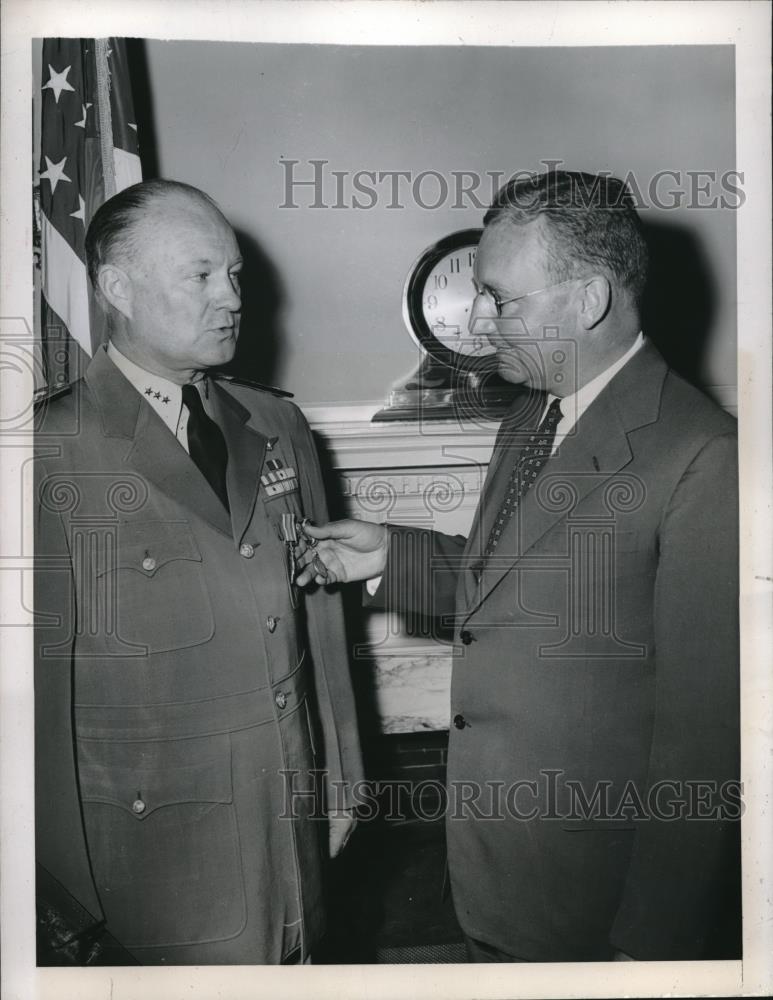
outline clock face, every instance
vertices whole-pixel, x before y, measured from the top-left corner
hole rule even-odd
[[[494,349],[485,337],[470,334],[468,325],[474,297],[473,267],[481,230],[473,229],[454,233],[424,251],[412,267],[406,282],[404,297],[404,319],[411,333],[423,349],[438,361],[459,368],[477,367],[488,356],[494,353]]]

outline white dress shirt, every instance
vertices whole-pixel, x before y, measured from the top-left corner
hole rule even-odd
[[[640,331],[637,338],[628,350],[612,365],[572,394],[565,396],[561,401],[562,417],[558,424],[551,454],[555,454],[563,441],[573,430],[577,422],[594,400],[631,358],[640,350],[644,343],[644,334]],[[549,407],[557,397],[548,393],[546,404],[540,419],[543,419]]]

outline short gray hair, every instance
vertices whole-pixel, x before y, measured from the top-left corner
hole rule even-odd
[[[559,170],[553,170],[538,174],[516,176],[500,188],[484,218],[484,225],[488,226],[505,220],[520,226],[543,218],[549,273],[558,281],[578,275],[587,267],[600,270],[615,283],[628,290],[635,306],[640,307],[647,276],[648,254],[641,221],[627,185],[615,177]]]

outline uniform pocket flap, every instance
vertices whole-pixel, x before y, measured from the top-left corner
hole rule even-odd
[[[171,562],[182,560],[201,562],[202,558],[198,545],[187,521],[151,521],[122,523],[118,526],[115,546],[106,553],[105,564],[97,570],[97,577],[118,569],[132,569],[149,577],[154,576],[162,567]]]
[[[113,763],[82,762],[79,769],[82,801],[101,802],[119,806],[141,821],[165,806],[187,803],[231,803],[232,797],[230,754],[221,754],[210,759],[169,767],[117,766]]]

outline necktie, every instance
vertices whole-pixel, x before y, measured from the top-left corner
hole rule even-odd
[[[505,497],[492,527],[485,550],[485,556],[491,555],[495,550],[503,531],[522,499],[531,487],[550,456],[557,426],[562,416],[559,399],[555,399],[550,405],[541,423],[520,454],[511,473]]]
[[[191,457],[228,511],[229,507],[226,485],[226,470],[228,458],[226,443],[222,432],[216,423],[205,412],[200,394],[192,383],[182,386],[182,399],[189,412],[187,431],[189,451]]]

